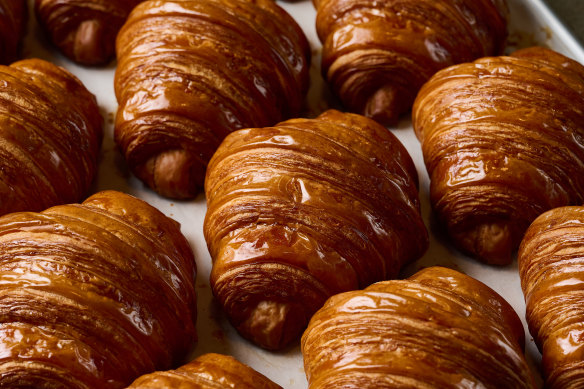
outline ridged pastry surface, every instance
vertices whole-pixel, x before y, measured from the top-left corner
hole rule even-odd
[[[25,32],[25,28],[27,24],[27,4],[26,0],[0,0],[0,64],[9,64],[17,59],[20,45]]]
[[[115,51],[115,40],[118,32],[133,8],[143,0],[35,0],[35,8],[37,19],[48,35],[55,46],[65,55],[72,60],[83,65],[99,66],[104,65],[114,57]]]
[[[574,389],[584,386],[584,343],[582,335],[584,331],[584,206],[572,206],[553,209],[539,216],[531,225],[527,231],[520,247],[518,258],[521,283],[526,298],[526,316],[530,331],[543,355],[542,365],[546,380],[546,387],[553,389]]]
[[[9,66],[0,66],[0,81],[2,85],[0,96],[0,195],[0,214],[19,211],[40,211],[54,205],[79,201],[85,196],[96,174],[99,151],[102,137],[102,121],[96,99],[75,76],[63,69],[43,60],[29,59],[14,63]]]
[[[361,291],[352,291],[332,296],[313,317],[302,338],[304,365],[310,389],[327,388],[365,389],[370,388],[486,388],[499,389],[536,388],[523,354],[524,330],[519,318],[510,305],[500,296],[484,284],[459,272],[445,268],[433,267],[422,270],[406,280],[396,280],[379,282]]]
[[[507,35],[507,8],[505,0],[316,0],[317,9],[316,28],[323,47],[322,72],[347,109],[373,118],[383,124],[393,124],[401,114],[409,110],[420,87],[437,71],[454,64],[468,62],[484,56],[501,54]]]
[[[301,29],[291,17],[271,0],[192,0],[186,1],[147,1],[137,6],[118,36],[117,44],[118,66],[115,76],[115,86],[119,107],[115,128],[115,140],[121,148],[130,167],[137,176],[161,195],[176,198],[193,198],[202,188],[207,164],[223,138],[236,129],[272,125],[301,111],[308,84],[309,45]]]
[[[421,142],[425,162],[431,181],[431,203],[441,223],[445,226],[452,241],[462,250],[489,263],[506,264],[510,262],[529,224],[540,214],[554,207],[581,204],[584,199],[584,66],[562,55],[547,49],[535,47],[518,51],[509,56],[483,58],[472,63],[453,66],[436,74],[420,91],[413,109],[413,126]]]
[[[191,248],[180,232],[179,225],[143,201],[118,192],[106,191],[94,195],[81,204],[62,205],[37,213],[11,213],[0,218],[0,388],[123,388],[143,373],[169,368],[182,360],[190,349],[195,338],[196,303],[194,286],[195,264]]]
[[[142,376],[133,382],[127,389],[149,389],[158,388],[193,389],[283,389],[261,374],[230,356],[210,353],[201,356],[175,370],[157,372]]]
[[[331,294],[364,287],[378,280],[396,277],[403,265],[420,257],[428,247],[428,235],[420,215],[415,167],[405,148],[386,128],[363,116],[330,110],[315,119],[291,119],[272,127],[245,129],[230,134],[224,141],[210,163],[205,185],[208,207],[204,225],[204,233],[213,262],[211,281],[213,291],[234,325],[243,336],[268,349],[278,349],[299,337],[311,316]]]

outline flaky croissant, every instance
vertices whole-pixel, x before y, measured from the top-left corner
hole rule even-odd
[[[156,372],[139,377],[127,389],[169,388],[192,389],[204,389],[208,388],[219,389],[280,389],[282,388],[263,375],[232,357],[219,354],[210,353],[201,356],[175,370]]]
[[[501,54],[506,39],[507,7],[504,0],[313,0],[317,7],[316,29],[323,46],[322,61],[322,73],[347,109],[371,117],[385,125],[394,123],[401,114],[410,109],[419,88],[437,71],[453,64],[467,62],[484,56]]]
[[[0,64],[8,64],[17,59],[20,44],[24,34],[27,21],[27,4],[26,0],[0,0]]]
[[[413,125],[420,140],[427,169],[431,179],[431,203],[439,219],[446,227],[451,239],[462,250],[489,263],[506,264],[511,261],[513,251],[517,249],[527,227],[541,213],[551,208],[584,203],[584,67],[570,59],[545,48],[531,48],[519,51],[510,56],[484,58],[471,63],[454,66],[437,73],[420,91],[413,109]]]
[[[518,256],[521,283],[526,299],[526,316],[530,331],[543,355],[543,368],[546,379],[546,387],[553,389],[580,388],[584,386],[584,342],[582,336],[584,330],[584,206],[556,208],[541,215],[529,227],[521,244]]]
[[[96,173],[98,156],[102,137],[102,120],[95,98],[78,79],[67,71],[43,60],[30,59],[14,63],[10,66],[0,66],[0,80],[3,92],[0,96],[0,181],[0,214],[19,211],[39,211],[54,205],[79,201],[85,196]]]
[[[47,33],[53,43],[62,53],[75,62],[85,65],[103,65],[112,59],[115,53],[115,40],[118,32],[133,8],[143,0],[35,0],[35,9],[38,21]]]
[[[303,32],[293,19],[272,0],[189,0],[185,1],[146,1],[136,8],[120,32],[117,42],[118,66],[115,75],[115,89],[120,108],[116,119],[115,138],[133,172],[158,193],[172,198],[191,198],[203,187],[206,165],[223,138],[230,132],[240,128],[272,125],[285,118],[296,115],[302,107],[308,81],[309,46]]]
[[[301,334],[313,313],[333,294],[366,286],[378,280],[396,277],[403,265],[421,256],[428,247],[428,235],[419,212],[416,169],[405,148],[392,134],[379,124],[362,116],[330,110],[315,119],[292,119],[271,127],[240,130],[229,135],[220,146],[210,163],[205,184],[208,207],[204,225],[204,233],[213,261],[211,280],[213,292],[222,305],[232,323],[243,336],[268,349],[282,348]]]
[[[121,388],[129,384],[138,376],[157,369],[167,369],[182,360],[195,339],[196,302],[194,285],[195,265],[192,251],[176,223],[143,201],[118,192],[109,191],[95,194],[82,204],[62,205],[37,213],[11,213],[0,218],[0,350],[0,387],[22,388]]]
[[[302,349],[305,369],[310,389],[325,388],[363,389],[370,388],[482,388],[501,389],[536,388],[523,354],[524,330],[519,318],[511,306],[493,290],[475,279],[453,270],[437,267],[422,270],[406,280],[382,281],[361,291],[347,292],[331,297],[313,317],[302,338]]]

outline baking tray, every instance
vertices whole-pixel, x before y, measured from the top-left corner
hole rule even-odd
[[[100,69],[77,66],[56,52],[47,41],[45,35],[40,31],[35,19],[31,0],[30,7],[30,19],[23,53],[25,57],[43,58],[66,68],[82,80],[88,89],[96,95],[104,120],[105,135],[102,147],[98,176],[93,186],[92,191],[112,189],[129,193],[145,200],[179,222],[195,253],[198,270],[196,287],[198,296],[198,320],[197,325],[199,340],[189,358],[209,352],[217,352],[231,355],[261,372],[285,388],[294,389],[303,389],[307,387],[300,350],[298,343],[280,352],[270,352],[260,349],[239,336],[230,325],[212,295],[208,282],[211,266],[211,261],[202,233],[206,204],[204,196],[200,194],[195,200],[181,202],[162,198],[147,188],[129,172],[121,155],[116,149],[113,140],[113,121],[117,106],[113,86],[115,63]],[[522,319],[525,328],[525,305],[520,286],[516,262],[503,268],[484,265],[463,255],[452,247],[443,237],[433,220],[428,199],[429,181],[424,164],[419,143],[413,132],[409,118],[403,118],[397,126],[390,129],[403,143],[414,159],[420,178],[420,195],[423,218],[430,232],[430,247],[425,256],[403,270],[402,277],[409,276],[422,267],[440,265],[456,269],[481,280],[502,295],[511,304]],[[549,47],[584,64],[584,50],[577,41],[541,0],[508,0],[511,13],[507,51],[537,45]],[[328,107],[331,103],[331,96],[320,75],[320,44],[314,27],[315,11],[310,0],[304,0],[289,3],[279,2],[295,19],[305,31],[312,48],[311,85],[307,102],[308,110],[307,116],[314,116]],[[540,388],[542,384],[539,365],[542,359],[532,339],[526,329],[526,355]]]

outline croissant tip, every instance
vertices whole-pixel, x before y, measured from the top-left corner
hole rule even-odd
[[[86,20],[81,23],[76,31],[75,36],[72,56],[75,61],[81,64],[91,66],[95,66],[103,64],[107,62],[113,54],[113,45],[111,49],[106,48],[103,25],[97,20]]]
[[[406,94],[402,93],[395,87],[391,85],[386,85],[379,89],[370,97],[365,106],[364,111],[364,115],[371,118],[381,124],[387,126],[391,126],[396,125],[401,114],[408,110],[410,98]]]
[[[513,252],[517,246],[515,236],[509,224],[504,222],[493,222],[477,225],[458,234],[454,234],[455,239],[458,243],[463,251],[467,252],[488,264],[493,265],[504,266],[512,263],[512,256]]]

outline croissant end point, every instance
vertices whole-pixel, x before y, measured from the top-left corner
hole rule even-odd
[[[399,89],[391,85],[386,85],[376,91],[367,102],[364,109],[364,115],[373,119],[379,123],[387,126],[397,124],[400,115],[407,110],[411,102],[409,97],[399,92]]]
[[[454,240],[459,242],[462,250],[468,252],[472,255],[480,258],[490,265],[508,265],[512,260],[512,253],[515,248],[515,242],[514,235],[507,223],[503,222],[492,222],[478,225],[455,235],[460,235]]]
[[[103,26],[98,20],[86,20],[80,24],[76,32],[73,53],[74,59],[81,64],[90,65],[97,65],[106,62],[108,54],[106,48],[104,47]]]

